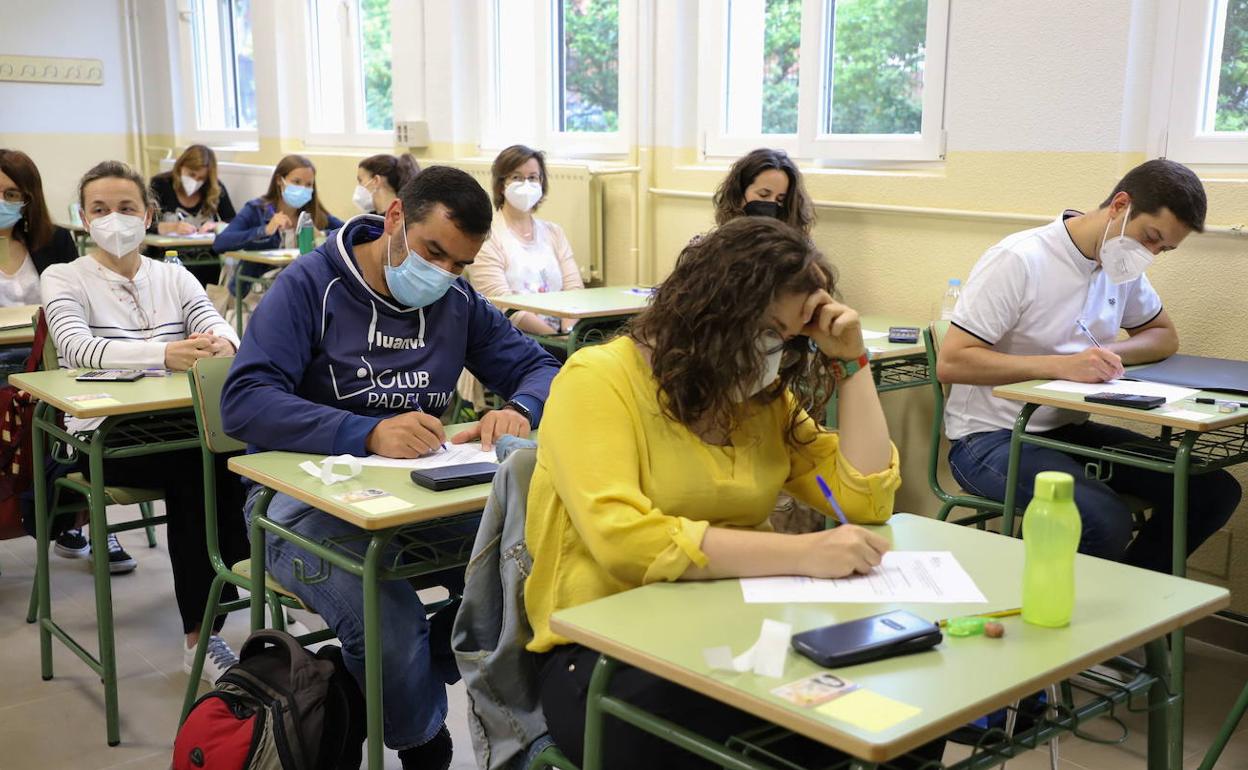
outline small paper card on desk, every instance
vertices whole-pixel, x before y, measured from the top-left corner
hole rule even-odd
[[[845,722],[869,732],[881,732],[921,713],[921,709],[895,700],[870,690],[859,689],[816,708],[820,714]]]
[[[116,405],[121,402],[107,393],[95,393],[93,394],[79,394],[67,397],[66,400],[82,408],[95,408]]]
[[[367,513],[376,514],[382,514],[397,511],[407,507],[411,504],[380,489],[370,488],[368,489],[356,490],[336,495],[334,499],[342,503],[350,505]]]
[[[817,706],[852,692],[859,688],[856,684],[825,671],[796,681],[771,690],[772,694],[791,703],[803,707]]]

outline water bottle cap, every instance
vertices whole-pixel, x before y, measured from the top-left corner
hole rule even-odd
[[[177,257],[177,250],[166,250],[164,255],[166,258],[173,257]]]
[[[1074,479],[1069,473],[1054,471],[1045,471],[1037,474],[1034,483],[1034,496],[1042,499],[1059,502],[1073,500]]]
[[[957,278],[951,278],[948,283],[952,286],[961,286],[961,279]]]

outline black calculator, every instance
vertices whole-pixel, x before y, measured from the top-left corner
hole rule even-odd
[[[110,369],[112,370],[94,370],[81,373],[75,377],[75,381],[92,382],[134,382],[144,378],[144,372],[139,370]]]
[[[919,340],[920,329],[916,327],[903,327],[893,326],[889,328],[888,339],[889,343],[912,344],[916,344]]]

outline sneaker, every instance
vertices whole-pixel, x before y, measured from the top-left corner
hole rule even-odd
[[[66,530],[55,540],[54,551],[57,555],[65,558],[76,559],[88,558],[90,553],[90,543],[83,534],[80,527]]]
[[[221,637],[215,634],[210,636],[201,672],[201,679],[213,685],[227,669],[239,662],[237,657],[226,641]],[[196,647],[184,648],[183,671],[189,675],[192,669]]]
[[[134,571],[137,567],[137,561],[122,548],[115,534],[110,534],[108,538],[109,570],[111,574],[125,574]]]

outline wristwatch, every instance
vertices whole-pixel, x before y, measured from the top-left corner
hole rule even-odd
[[[502,409],[510,409],[517,412],[521,415],[532,425],[532,415],[529,409],[515,399],[507,401],[503,406]]]
[[[835,379],[839,382],[847,379],[855,374],[861,369],[869,367],[869,351],[865,350],[858,358],[850,360],[840,359],[835,359],[831,362],[831,366]]]

